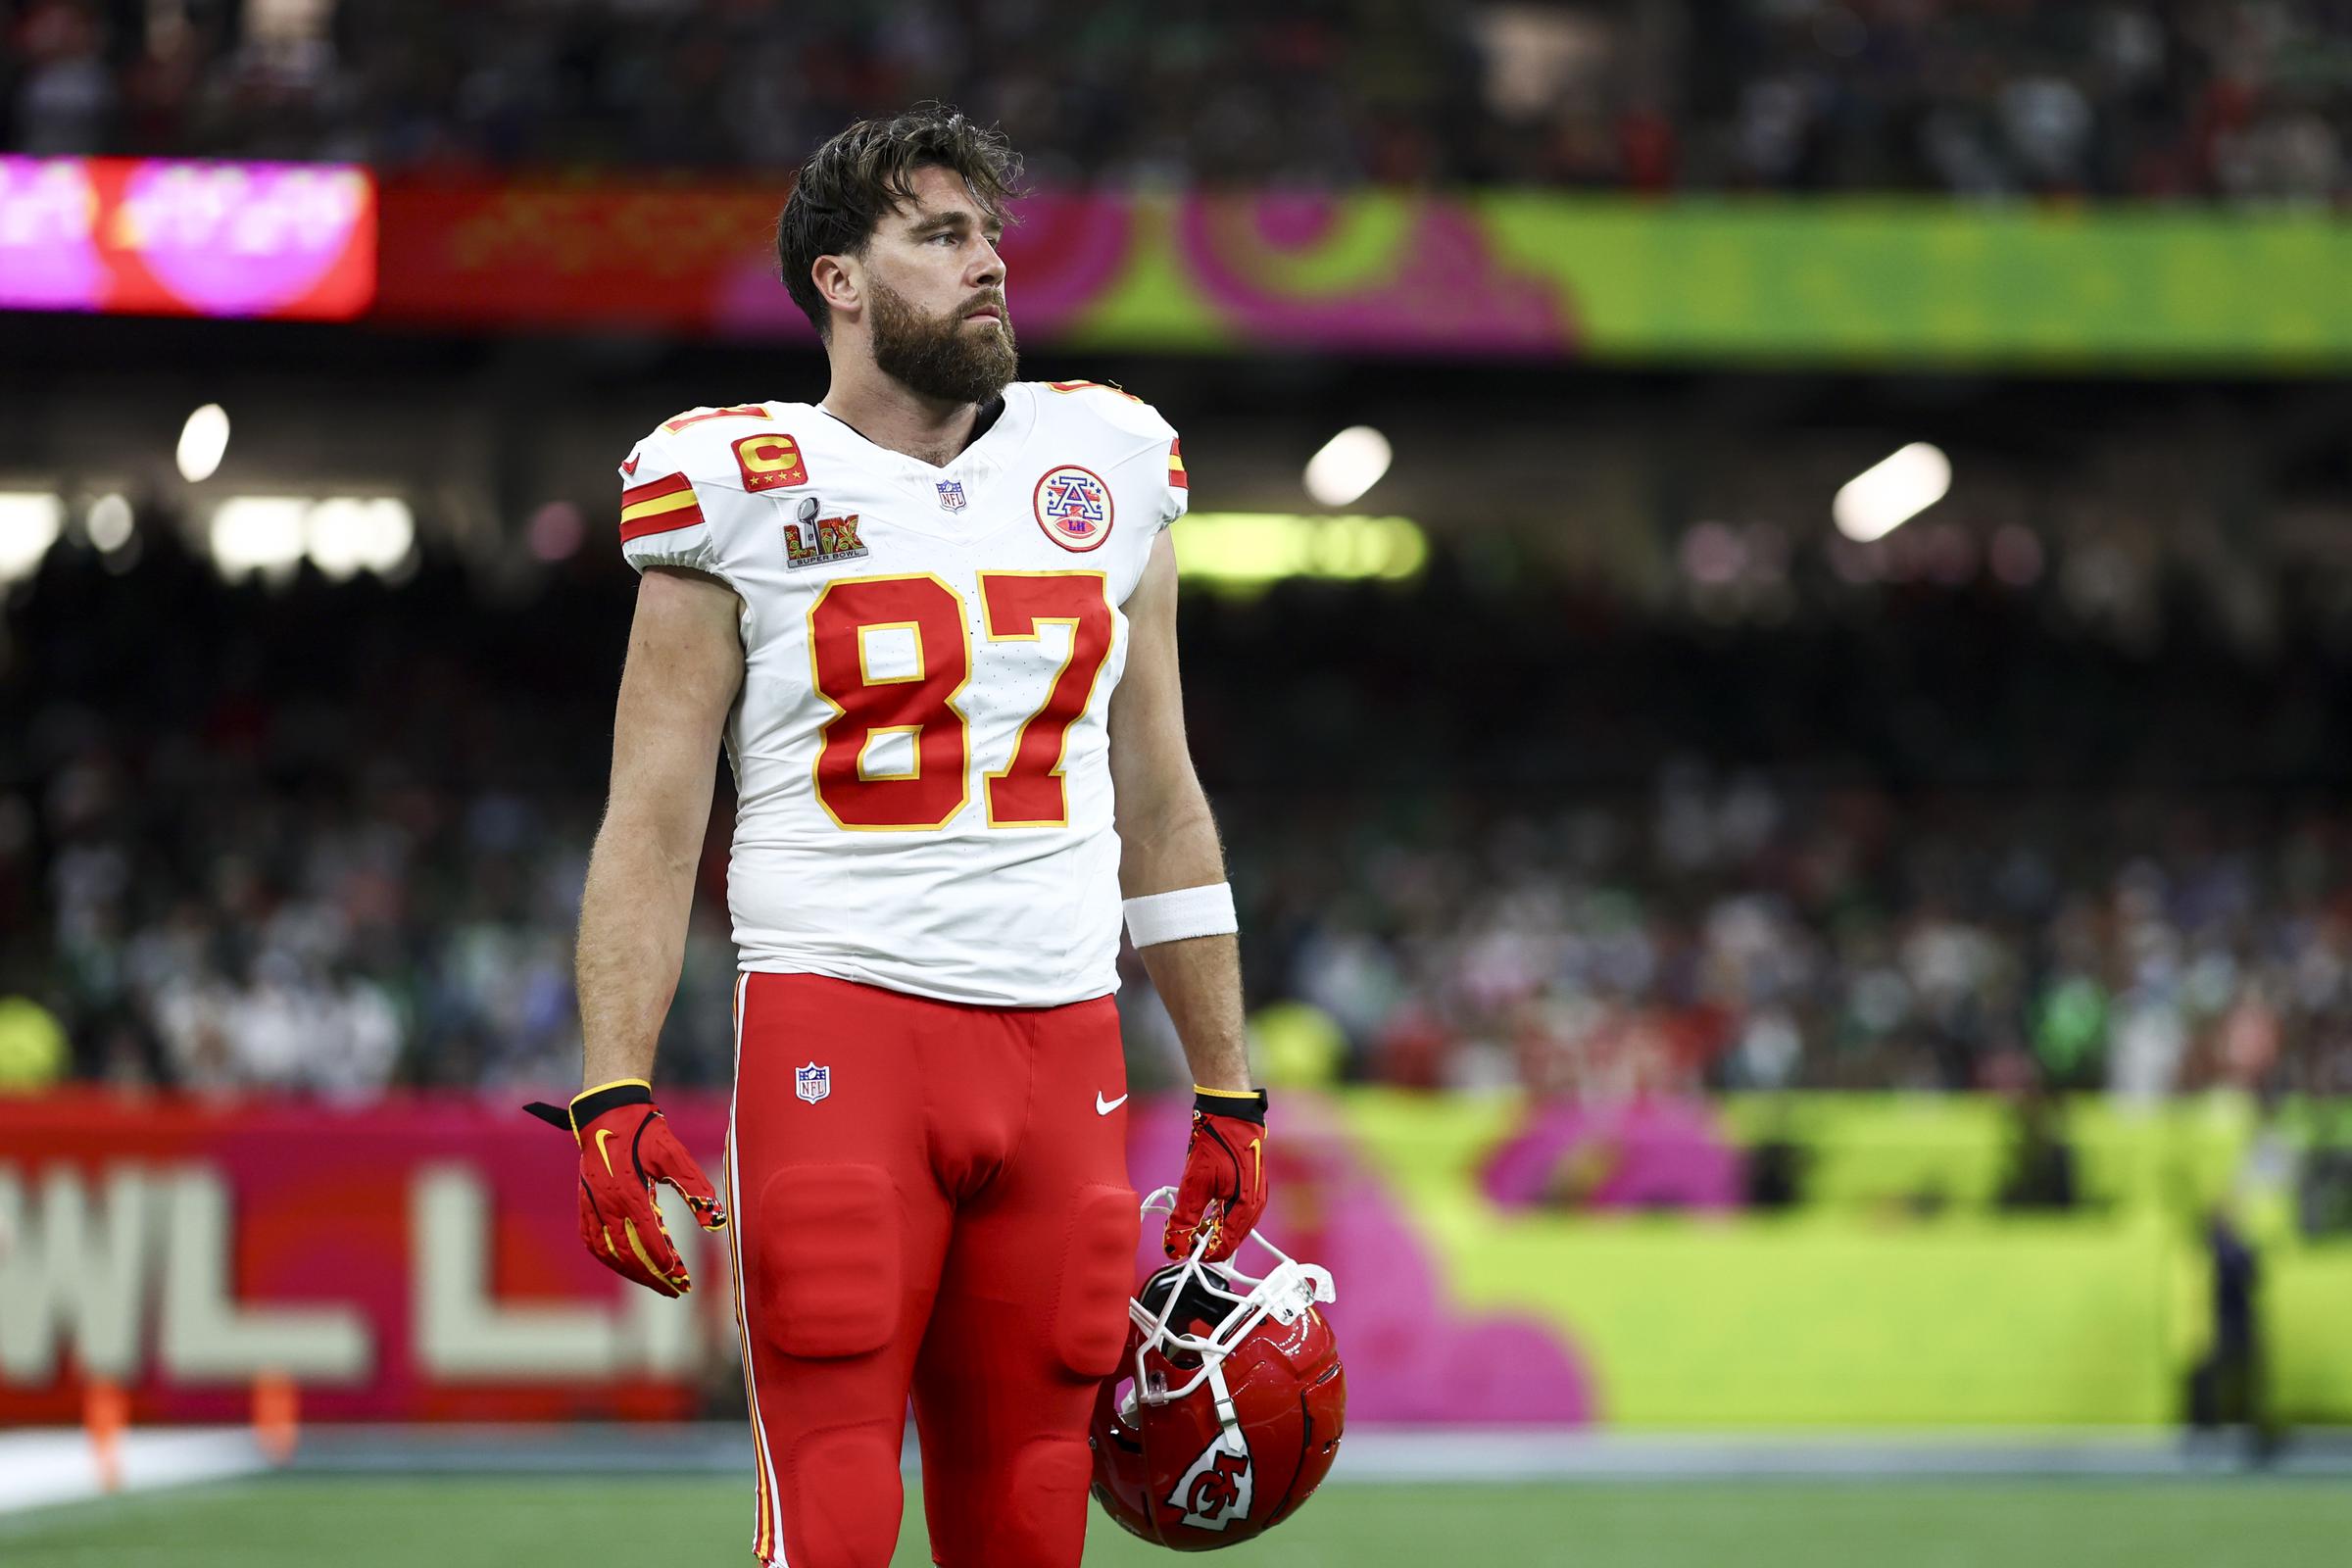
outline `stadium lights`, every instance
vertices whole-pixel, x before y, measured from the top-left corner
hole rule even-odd
[[[1324,516],[1285,514],[1194,513],[1174,530],[1179,570],[1186,577],[1224,587],[1249,588],[1291,577],[1353,580],[1402,580],[1416,575],[1428,558],[1427,538],[1417,523],[1401,516],[1336,515]]]
[[[1903,447],[1848,481],[1837,494],[1833,503],[1833,518],[1839,532],[1852,541],[1867,543],[1881,539],[1948,493],[1953,470],[1942,450],[1921,441]]]
[[[409,556],[415,541],[414,515],[406,503],[395,498],[362,497],[237,496],[224,499],[212,514],[209,548],[220,572],[230,579],[256,570],[276,578],[287,573],[306,556],[329,578],[344,581],[363,569],[389,576]]]
[[[239,496],[224,500],[212,515],[209,544],[216,564],[223,575],[231,578],[256,570],[278,574],[291,568],[304,553],[305,520],[311,502],[299,497]]]
[[[1303,476],[1304,489],[1318,505],[1341,508],[1356,501],[1384,476],[1391,465],[1393,454],[1389,440],[1378,430],[1362,424],[1342,430],[1328,441],[1307,463]]]
[[[191,483],[200,482],[212,476],[219,468],[229,439],[229,422],[224,411],[219,404],[207,404],[194,411],[185,421],[176,449],[176,463],[183,479]]]
[[[337,581],[346,580],[363,568],[383,575],[405,559],[414,543],[414,518],[409,507],[398,499],[336,497],[322,500],[312,507],[305,520],[306,553],[325,575]]]
[[[129,500],[120,493],[112,492],[100,496],[91,504],[85,517],[85,526],[90,543],[102,553],[111,555],[130,544],[135,528],[134,513]]]
[[[63,499],[52,493],[0,491],[0,586],[30,576],[62,532],[65,513]]]

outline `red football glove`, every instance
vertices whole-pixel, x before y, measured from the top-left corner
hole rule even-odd
[[[654,1105],[651,1088],[645,1080],[622,1080],[586,1091],[572,1100],[568,1111],[542,1102],[523,1108],[551,1124],[572,1131],[581,1151],[579,1216],[582,1241],[597,1258],[624,1278],[674,1298],[692,1289],[690,1275],[663,1225],[655,1197],[655,1182],[664,1180],[681,1192],[704,1230],[721,1231],[728,1221],[715,1190]]]
[[[1268,1196],[1263,1164],[1267,1093],[1198,1090],[1183,1176],[1163,1235],[1163,1250],[1173,1259],[1189,1257],[1204,1232],[1209,1238],[1203,1258],[1218,1263],[1231,1257],[1261,1217]]]

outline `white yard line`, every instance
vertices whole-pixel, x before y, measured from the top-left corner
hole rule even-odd
[[[270,1468],[249,1431],[240,1428],[129,1431],[120,1442],[121,1494],[230,1479]],[[0,1514],[105,1496],[93,1447],[87,1435],[77,1428],[0,1431]]]

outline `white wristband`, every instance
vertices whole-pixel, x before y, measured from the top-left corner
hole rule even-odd
[[[1138,949],[1178,940],[1238,932],[1238,919],[1230,883],[1221,883],[1145,896],[1124,901],[1125,924],[1131,940]]]

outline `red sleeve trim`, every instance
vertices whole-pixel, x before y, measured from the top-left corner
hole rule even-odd
[[[678,509],[636,519],[624,519],[620,526],[620,538],[623,543],[648,536],[662,534],[700,524],[705,521],[698,505],[690,503]]]
[[[682,473],[676,473],[636,486],[624,488],[622,494],[622,505],[624,509],[638,503],[676,493],[691,488],[691,481]]]

